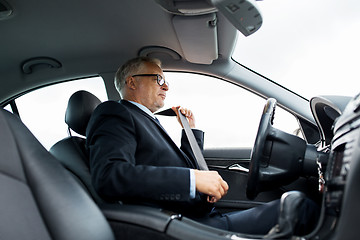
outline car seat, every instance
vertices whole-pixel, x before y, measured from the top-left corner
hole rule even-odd
[[[25,126],[18,117],[5,110],[0,109],[0,149],[1,153],[0,164],[0,239],[74,239],[79,240],[102,239],[114,239],[113,233],[108,222],[94,202],[77,183],[74,179],[52,155],[45,149]]]
[[[65,121],[68,126],[69,133],[69,137],[62,139],[51,147],[49,151],[53,154],[70,173],[74,175],[75,178],[97,203],[104,203],[104,202],[92,186],[91,181],[91,177],[89,167],[89,160],[87,152],[85,148],[85,142],[86,128],[92,113],[94,110],[101,102],[95,95],[83,90],[75,92],[69,99],[65,115]],[[72,136],[71,131],[73,131],[82,136]]]

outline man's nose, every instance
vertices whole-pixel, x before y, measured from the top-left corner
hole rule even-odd
[[[161,87],[162,90],[168,91],[169,90],[169,86],[168,82],[165,82]]]

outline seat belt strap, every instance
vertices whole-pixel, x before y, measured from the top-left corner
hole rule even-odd
[[[180,120],[183,126],[185,133],[190,144],[191,148],[196,160],[200,170],[209,170],[206,162],[204,158],[201,150],[191,129],[187,119],[186,116],[183,115],[179,109],[178,111]],[[158,115],[172,116],[176,116],[176,113],[171,109],[166,109],[166,110],[156,113]]]
[[[191,129],[187,119],[181,112],[179,108],[178,112],[180,117],[180,120],[183,126],[187,137],[190,144],[192,150],[194,154],[200,170],[209,170],[206,162],[204,158],[200,148]]]

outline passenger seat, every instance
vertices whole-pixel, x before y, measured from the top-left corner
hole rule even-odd
[[[65,115],[65,121],[68,126],[69,133],[69,137],[61,140],[52,146],[49,150],[74,177],[99,205],[104,202],[91,185],[91,177],[89,169],[89,160],[85,146],[85,142],[86,128],[92,113],[94,110],[101,102],[97,97],[86,91],[82,90],[74,93],[69,99]],[[71,136],[71,130],[72,130],[81,136]]]

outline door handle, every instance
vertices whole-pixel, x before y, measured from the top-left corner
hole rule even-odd
[[[228,167],[229,170],[233,170],[237,171],[244,172],[248,173],[249,171],[250,170],[238,164],[234,164]]]

